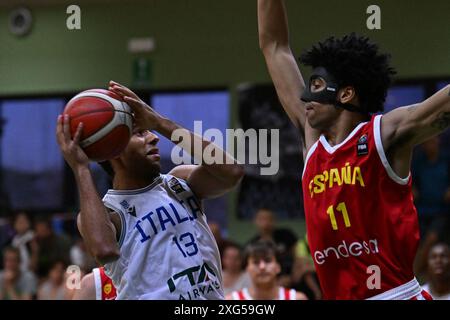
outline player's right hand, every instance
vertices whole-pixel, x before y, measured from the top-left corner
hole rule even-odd
[[[57,141],[61,150],[66,161],[73,170],[84,166],[88,167],[89,160],[87,156],[80,146],[79,144],[83,126],[82,122],[79,125],[73,139],[72,139],[70,134],[69,119],[69,115],[59,115],[58,118],[56,131]]]

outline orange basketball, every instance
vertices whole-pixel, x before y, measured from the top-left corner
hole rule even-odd
[[[121,153],[128,143],[132,133],[132,116],[130,107],[126,104],[120,96],[110,91],[102,89],[90,89],[82,92],[78,94],[69,101],[66,106],[63,114],[69,114],[70,118],[70,128],[71,136],[73,137],[80,122],[83,122],[83,129],[80,141],[80,145],[87,155],[90,160],[99,162],[115,158]]]

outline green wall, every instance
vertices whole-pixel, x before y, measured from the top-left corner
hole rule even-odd
[[[82,28],[79,32],[66,29],[66,7],[70,2],[64,5],[31,6],[34,18],[34,29],[28,37],[20,38],[11,35],[7,28],[9,8],[0,7],[0,96],[74,92],[85,88],[104,87],[109,79],[114,79],[132,86],[132,62],[139,57],[146,57],[152,61],[152,80],[149,89],[184,88],[225,86],[230,88],[233,107],[236,103],[236,86],[243,82],[268,82],[269,78],[257,42],[256,0],[153,0],[144,1],[84,4],[88,1],[81,2]],[[288,4],[293,51],[298,55],[302,49],[316,41],[333,34],[340,35],[352,31],[369,35],[393,55],[393,64],[398,69],[400,78],[450,76],[450,0],[421,1],[401,0],[381,0],[374,3],[381,7],[382,17],[382,30],[369,32],[366,27],[366,8],[374,1],[360,0],[335,1],[329,0],[315,1],[289,0]],[[130,54],[126,51],[129,37],[153,36],[156,41],[156,51],[143,55]],[[235,223],[232,217],[233,227],[229,234],[242,242],[253,233],[251,223]],[[295,228],[298,233],[302,233],[304,226],[300,221]],[[232,112],[231,123],[235,122],[236,113]]]
[[[103,86],[111,77],[129,84],[132,76],[132,62],[138,56],[127,53],[127,41],[130,37],[155,36],[157,47],[156,51],[147,55],[153,62],[153,88],[179,87],[234,86],[239,82],[251,81],[266,82],[268,78],[257,43],[256,14],[256,0],[154,0],[143,2],[81,4],[82,18],[82,28],[79,32],[66,30],[66,5],[33,7],[34,29],[28,37],[17,38],[9,34],[7,27],[7,15],[10,8],[0,8],[0,95],[67,92],[89,87]],[[373,1],[359,0],[335,1],[329,0],[315,1],[287,0],[289,10],[293,48],[296,53],[317,40],[332,34],[341,34],[352,31],[368,34],[381,43],[382,47],[393,54],[393,63],[398,68],[400,78],[450,75],[450,26],[450,1],[442,0],[425,1],[391,0],[376,1],[382,11],[382,31],[370,31],[366,29],[366,8]]]

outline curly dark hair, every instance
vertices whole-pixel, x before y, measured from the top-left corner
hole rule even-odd
[[[384,110],[384,103],[386,99],[387,91],[392,81],[392,77],[396,74],[395,70],[389,65],[390,55],[379,52],[379,46],[366,37],[352,33],[341,38],[331,37],[315,45],[300,56],[299,61],[306,66],[318,67],[322,67],[335,77],[340,87],[349,86],[353,86],[359,99],[361,107],[368,113],[373,113]]]

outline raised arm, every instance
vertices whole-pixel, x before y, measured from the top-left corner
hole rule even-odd
[[[392,111],[383,116],[381,127],[381,136],[384,148],[388,156],[397,168],[396,172],[404,174],[409,172],[409,163],[413,147],[418,144],[422,143],[430,138],[443,132],[450,127],[450,85],[447,86],[423,102],[413,105],[399,108]],[[401,164],[408,162],[407,166]],[[400,161],[400,165],[394,163]]]
[[[193,166],[180,166],[171,171],[171,174],[185,179],[196,195],[202,199],[217,197],[222,195],[234,188],[241,180],[244,173],[242,165],[237,163],[236,159],[216,145],[180,126],[169,119],[163,117],[156,112],[129,89],[115,82],[111,82],[109,89],[122,96],[134,112],[135,122],[136,126],[143,129],[155,130],[185,150],[201,163],[201,165]],[[205,159],[204,154],[213,154],[212,159]],[[193,147],[195,146],[201,146],[201,148]],[[208,151],[204,152],[206,148]]]
[[[78,189],[80,200],[80,207],[79,222],[80,232],[89,249],[98,262],[102,264],[116,260],[119,256],[119,250],[116,238],[116,229],[110,218],[110,215],[101,200],[96,189],[89,167],[89,159],[79,145],[79,141],[82,130],[82,124],[80,124],[72,141],[70,136],[69,123],[69,115],[61,116],[58,117],[57,130],[57,140],[64,157],[71,168],[74,174]]]
[[[173,170],[172,174],[176,175],[183,170],[187,182],[197,196],[201,199],[214,198],[222,195],[233,189],[241,180],[244,174],[243,167],[233,157],[216,145],[191,132],[168,119],[160,118],[158,127],[155,129],[160,133],[177,144],[198,160],[202,159],[201,164],[196,166],[179,166],[180,168]],[[207,147],[210,151],[214,147],[214,159],[210,159],[211,161],[204,157],[204,152]],[[202,146],[197,151],[195,145]],[[217,159],[217,163],[212,161]]]
[[[432,137],[441,133],[450,127],[450,84],[423,102],[413,105],[396,109],[388,113],[383,117],[382,132],[382,137],[383,143],[386,149],[393,145],[400,147],[411,148],[427,140]]]
[[[299,99],[305,87],[305,84],[295,58],[291,50],[289,43],[289,36],[287,16],[285,6],[283,0],[258,0],[258,22],[259,44],[265,58],[269,73],[276,89],[279,99],[285,111],[295,126],[299,129],[303,144],[303,148],[307,150],[318,138],[320,133],[310,127],[306,120],[304,103]]]

